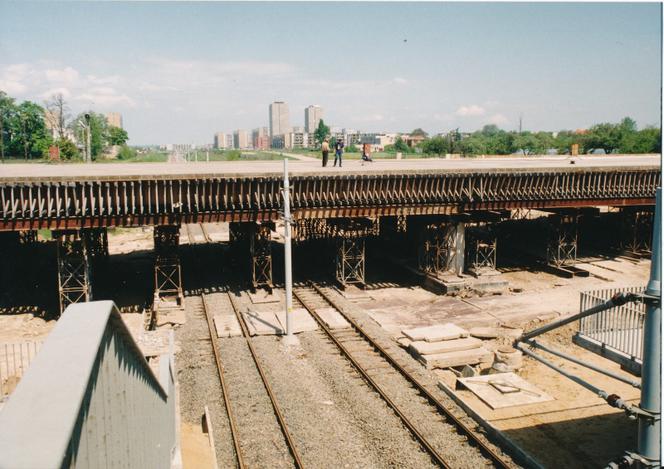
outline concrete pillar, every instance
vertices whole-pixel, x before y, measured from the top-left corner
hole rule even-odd
[[[53,231],[53,236],[56,240],[57,246],[58,281],[60,314],[72,303],[92,301],[91,280],[91,269],[88,252],[85,241],[82,239],[80,230]]]
[[[179,225],[160,225],[154,227],[155,264],[154,269],[155,281],[154,304],[153,309],[157,309],[165,307],[182,307],[184,304],[184,297],[182,287],[180,260],[178,250],[180,229]]]
[[[464,257],[465,247],[465,226],[464,222],[448,221],[450,222],[431,223],[424,225],[421,231],[418,253],[418,266],[422,271],[436,275],[447,273],[459,275],[463,274],[465,263]]]

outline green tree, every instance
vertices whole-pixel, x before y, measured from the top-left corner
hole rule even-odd
[[[44,117],[44,111],[42,107],[30,101],[25,101],[16,107],[13,117],[10,121],[10,125],[12,133],[10,140],[10,149],[14,155],[22,155],[24,159],[40,157],[46,154],[49,146],[52,142],[51,136],[46,128]]]
[[[118,152],[118,159],[123,160],[127,160],[135,158],[137,154],[136,150],[128,146],[123,144]]]
[[[324,140],[329,134],[330,130],[328,126],[324,122],[322,118],[318,124],[318,126],[314,133],[314,138],[317,145],[320,146]]]
[[[128,139],[128,133],[123,129],[118,127],[112,126],[108,126],[108,141],[109,145],[125,145]]]
[[[397,152],[407,153],[411,152],[411,150],[409,146],[405,143],[401,137],[402,136],[397,136],[397,137],[394,144],[394,150]]]
[[[78,141],[85,145],[86,139],[85,126],[81,123],[86,123],[86,119],[85,114],[89,115],[90,134],[91,144],[91,155],[94,160],[100,155],[108,144],[108,124],[105,116],[90,111],[79,114],[72,122],[71,125]]]
[[[0,90],[0,159],[4,162],[5,153],[11,139],[11,128],[10,123],[14,117],[16,111],[16,107],[14,103],[14,99],[8,96],[5,92]]]
[[[448,153],[449,149],[449,145],[447,139],[441,136],[436,136],[423,142],[423,150],[425,154],[435,154],[439,156]]]
[[[80,155],[79,151],[75,144],[69,139],[65,137],[56,140],[55,144],[59,149],[61,159],[68,160],[79,159]]]

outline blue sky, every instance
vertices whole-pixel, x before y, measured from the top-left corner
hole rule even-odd
[[[0,88],[17,98],[42,101],[55,91],[64,93],[74,113],[89,108],[99,112],[120,111],[133,144],[211,142],[213,132],[267,126],[269,102],[282,99],[290,104],[291,125],[302,125],[305,105],[321,104],[327,124],[369,131],[409,131],[418,126],[433,133],[458,127],[470,131],[492,122],[506,129],[516,129],[521,114],[526,130],[574,129],[631,115],[640,126],[660,124],[661,16],[659,4],[431,3],[151,3],[0,2]]]

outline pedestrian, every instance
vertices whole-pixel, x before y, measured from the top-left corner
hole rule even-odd
[[[327,166],[329,154],[329,139],[326,137],[323,142],[321,147],[322,153],[322,166],[325,167]]]
[[[366,143],[363,144],[362,153],[362,160],[366,162],[373,162],[372,158],[371,157],[371,151],[370,144]]]
[[[337,160],[338,158],[340,168],[342,165],[342,159],[344,144],[342,140],[341,139],[337,139],[335,145],[335,158],[334,162],[333,167],[336,166]]]

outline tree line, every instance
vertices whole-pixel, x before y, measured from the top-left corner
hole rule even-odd
[[[603,123],[594,125],[586,130],[550,132],[508,131],[500,129],[495,125],[485,125],[482,129],[472,133],[463,135],[457,129],[445,134],[440,134],[426,139],[419,144],[419,150],[407,146],[404,141],[394,143],[395,151],[421,151],[427,154],[442,155],[452,153],[467,155],[499,155],[520,154],[527,155],[550,154],[571,154],[573,144],[578,145],[579,154],[601,153],[640,154],[661,152],[661,129],[649,126],[639,130],[634,120],[627,116],[618,123]],[[422,132],[420,128],[415,131]]]
[[[0,89],[0,157],[3,161],[5,157],[31,159],[49,157],[49,147],[55,146],[59,148],[60,158],[68,160],[81,158],[85,147],[86,138],[84,124],[90,126],[90,147],[92,159],[97,159],[109,146],[120,145],[119,157],[132,152],[126,145],[128,138],[127,132],[120,128],[109,125],[105,116],[91,111],[82,112],[72,117],[69,107],[62,94],[55,94],[41,105],[27,100],[19,103]]]

